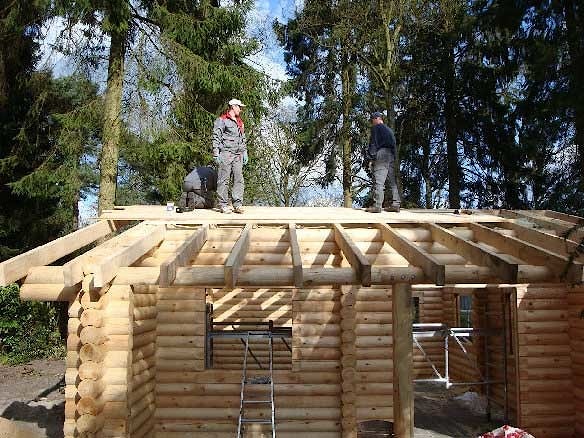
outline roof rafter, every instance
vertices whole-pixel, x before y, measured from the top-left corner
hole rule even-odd
[[[383,240],[396,250],[401,255],[413,265],[421,267],[427,277],[433,281],[437,285],[445,285],[445,265],[440,263],[437,259],[427,252],[399,234],[395,229],[386,224],[376,224],[376,226],[381,232]]]
[[[495,247],[515,257],[526,261],[531,264],[550,267],[555,272],[560,274],[558,277],[565,275],[568,281],[582,281],[583,265],[578,262],[571,262],[567,257],[554,253],[543,248],[523,241],[515,237],[505,235],[495,230],[480,224],[468,223],[469,228],[473,230],[476,238],[487,244]]]
[[[0,286],[5,286],[26,276],[29,270],[34,267],[47,265],[115,231],[121,226],[123,222],[115,221],[103,220],[71,233],[5,261],[0,264]]]
[[[339,224],[333,224],[335,241],[339,247],[349,263],[356,272],[363,286],[371,286],[371,264],[367,258],[350,237],[343,226]]]
[[[205,225],[197,230],[190,236],[177,248],[176,253],[168,257],[160,266],[160,286],[165,287],[170,286],[176,277],[176,271],[178,267],[188,266],[187,265],[189,261],[195,253],[199,252],[208,239],[209,226]]]
[[[112,279],[111,272],[122,266],[128,266],[155,246],[161,242],[164,237],[165,224],[144,222],[129,229],[98,246],[77,257],[63,265],[64,284],[69,287],[82,281],[85,274],[95,273],[94,283],[96,287],[100,287]]]
[[[239,275],[240,268],[249,249],[251,229],[253,228],[253,224],[248,222],[243,229],[239,237],[226,260],[224,266],[224,272],[225,286],[230,289],[233,289],[237,283],[237,279]]]
[[[453,232],[441,226],[429,223],[425,225],[431,232],[433,240],[445,246],[455,253],[460,255],[474,264],[481,266],[487,266],[494,271],[494,274],[503,281],[509,283],[513,283],[517,282],[518,270],[518,264],[511,263],[497,254],[487,250],[474,243],[459,236]]]

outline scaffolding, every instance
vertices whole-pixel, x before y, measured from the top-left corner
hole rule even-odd
[[[484,328],[449,327],[444,323],[419,323],[413,324],[413,340],[415,345],[420,351],[436,377],[424,379],[414,379],[414,382],[427,382],[444,383],[446,389],[456,386],[469,386],[473,385],[484,386],[487,404],[486,409],[487,419],[491,419],[491,407],[490,398],[492,385],[497,384],[503,385],[504,403],[504,421],[507,422],[509,415],[508,396],[507,341],[507,329],[505,321],[502,329]],[[476,369],[480,379],[476,381],[460,382],[453,382],[450,375],[449,362],[450,348],[451,344],[450,340],[454,341],[470,364]],[[490,362],[490,348],[489,339],[493,336],[501,336],[503,340],[501,346],[503,362],[503,380],[491,380],[490,367],[497,365]],[[423,339],[433,339],[435,338],[442,339],[444,348],[444,371],[442,375],[436,365],[426,352],[419,341]],[[484,340],[484,374],[480,369],[479,364],[470,357],[468,350],[462,341],[481,336]]]

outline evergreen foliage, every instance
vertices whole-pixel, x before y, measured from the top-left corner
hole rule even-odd
[[[299,114],[299,127],[305,140],[304,155],[323,150],[324,142],[340,144],[342,86],[339,76],[342,69],[342,40],[347,50],[355,54],[356,85],[359,97],[351,101],[352,129],[359,129],[362,142],[368,113],[385,107],[387,113],[386,122],[396,130],[404,204],[411,206],[436,207],[518,208],[547,208],[578,213],[583,207],[584,95],[577,77],[584,67],[583,9],[576,1],[536,2],[528,0],[516,2],[445,0],[426,2],[376,0],[372,2],[336,2],[332,5],[308,1],[287,25],[274,25],[286,55],[294,96],[304,99]],[[330,184],[336,175],[334,153],[339,149],[333,149],[323,164],[329,171],[325,184]],[[352,20],[342,20],[348,10]]]
[[[66,352],[58,330],[56,309],[48,303],[44,303],[28,301],[20,301],[18,288],[15,284],[4,288],[0,288],[0,307],[2,311],[0,315],[0,363],[15,364],[39,358],[46,358],[63,357]]]
[[[2,96],[0,103],[0,228],[0,261],[54,238],[75,228],[77,221],[77,202],[82,194],[82,190],[93,182],[92,166],[83,159],[96,132],[93,124],[100,111],[95,108],[96,87],[80,76],[54,80],[48,71],[35,71],[41,25],[47,14],[46,6],[39,2],[32,2],[6,9],[8,15],[1,20],[0,77]]]

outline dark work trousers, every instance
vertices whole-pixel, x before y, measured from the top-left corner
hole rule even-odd
[[[394,167],[394,154],[387,148],[383,148],[378,150],[373,166],[374,186],[373,184],[374,194],[374,206],[381,208],[383,203],[385,183],[388,180],[392,198],[392,206],[400,206],[400,201],[399,192],[397,186]]]
[[[228,188],[232,172],[233,174],[232,201],[234,208],[241,207],[243,200],[244,187],[243,170],[243,152],[236,153],[229,151],[220,151],[220,157],[221,163],[219,166],[217,188],[218,201],[220,208],[227,207],[229,201]]]

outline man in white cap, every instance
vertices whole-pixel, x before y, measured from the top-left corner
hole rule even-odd
[[[236,212],[240,214],[244,212],[242,207],[244,190],[243,165],[247,164],[248,158],[244,128],[244,124],[240,116],[242,109],[246,106],[238,99],[231,99],[228,103],[228,110],[215,121],[213,129],[213,157],[218,166],[217,194],[220,211],[224,213]],[[233,210],[229,207],[228,187],[232,172],[233,176],[232,198]]]

